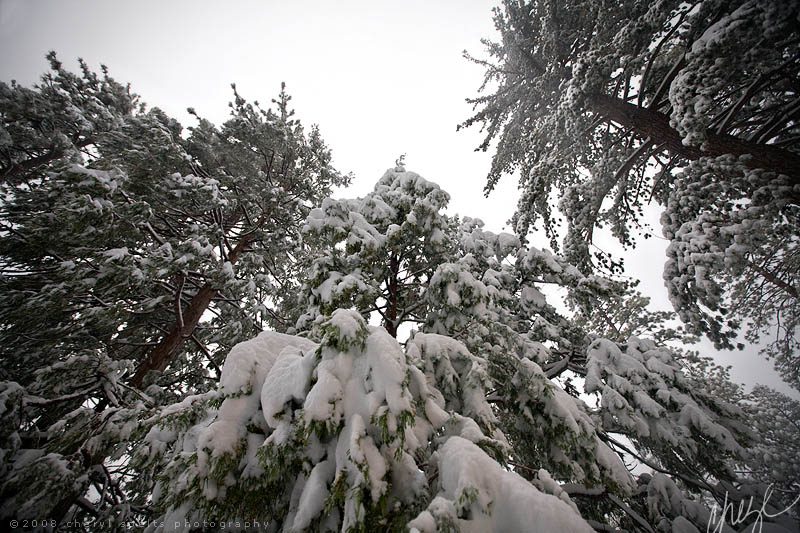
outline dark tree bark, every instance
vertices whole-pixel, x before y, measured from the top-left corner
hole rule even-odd
[[[158,345],[151,351],[143,362],[138,368],[131,381],[133,387],[140,388],[146,375],[152,370],[163,371],[174,357],[184,343],[193,333],[198,324],[200,319],[213,299],[217,296],[218,290],[207,284],[200,289],[192,298],[188,307],[183,313],[183,324],[176,324]]]
[[[193,296],[187,308],[179,314],[179,318],[174,326],[158,345],[153,348],[144,361],[140,364],[131,380],[130,385],[137,388],[141,388],[145,377],[151,371],[163,372],[177,354],[185,341],[192,336],[203,314],[213,300],[218,294],[218,289],[207,283]],[[251,232],[243,236],[228,256],[228,261],[234,266],[241,255],[252,242],[255,235]]]
[[[690,160],[695,160],[704,156],[715,157],[727,154],[738,156],[748,155],[751,157],[744,163],[750,168],[756,168],[783,174],[789,177],[793,185],[800,185],[800,155],[772,145],[751,142],[729,135],[707,131],[707,139],[703,148],[683,145],[679,132],[670,126],[668,116],[658,111],[637,106],[618,98],[606,95],[595,94],[588,96],[587,100],[591,110],[626,128],[630,128],[642,138],[650,138],[654,145],[663,145],[666,150]]]
[[[0,181],[6,181],[14,183],[18,183],[24,181],[29,173],[31,173],[40,167],[48,165],[64,156],[66,152],[61,149],[51,148],[48,152],[17,162],[11,162],[7,165],[0,167]],[[93,137],[74,141],[74,147],[78,149],[82,149],[94,143]]]

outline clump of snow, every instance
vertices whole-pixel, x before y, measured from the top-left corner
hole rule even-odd
[[[220,380],[220,389],[223,394],[232,395],[243,393],[248,393],[255,387],[259,388],[275,361],[285,348],[290,346],[303,351],[314,350],[317,345],[311,341],[303,338],[269,331],[265,331],[252,339],[238,344],[231,350],[224,363]]]
[[[409,357],[414,359],[431,379],[436,388],[444,394],[446,409],[473,419],[479,423],[490,436],[498,424],[497,418],[486,399],[487,392],[491,387],[491,381],[488,375],[487,361],[475,356],[459,341],[442,335],[418,333],[408,341],[407,350]]]
[[[116,261],[124,259],[129,253],[127,246],[121,248],[116,248],[107,250],[102,254],[109,258],[107,261]]]
[[[438,452],[440,491],[429,507],[409,524],[412,532],[431,533],[439,530],[439,525],[450,523],[456,525],[460,531],[470,532],[501,531],[525,531],[533,533],[571,532],[584,532],[589,533],[594,531],[573,508],[559,498],[541,492],[518,474],[504,470],[476,445],[468,440],[455,436],[448,439]]]

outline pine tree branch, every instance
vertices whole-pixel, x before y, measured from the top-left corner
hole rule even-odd
[[[762,266],[752,261],[747,261],[765,280],[771,283],[783,291],[791,297],[797,300],[798,296],[798,292],[797,289],[788,283],[782,280]]]
[[[741,161],[749,168],[771,171],[789,177],[793,185],[800,185],[800,155],[773,145],[761,144],[745,140],[729,135],[708,131],[705,143],[702,148],[684,145],[680,133],[670,126],[667,115],[652,109],[639,107],[615,97],[599,94],[587,95],[587,102],[591,110],[624,127],[632,128],[641,137],[648,137],[658,145],[662,145],[669,151],[690,160],[696,160],[702,157],[715,157],[729,154],[737,157],[748,156]]]
[[[24,174],[36,169],[37,167],[49,164],[65,155],[65,150],[53,147],[48,151],[40,155],[32,157],[23,161],[10,164],[4,168],[0,169],[0,175],[3,181],[13,181],[18,179]],[[79,149],[83,148],[94,142],[94,138],[86,138],[74,143],[74,146]]]
[[[569,368],[569,365],[571,357],[569,353],[567,355],[558,361],[549,366],[545,370],[545,374],[548,379],[554,379],[560,375]]]
[[[697,478],[692,478],[680,473],[671,471],[664,468],[643,457],[635,451],[616,440],[607,433],[603,432],[598,432],[598,437],[628,454],[647,466],[657,471],[679,479],[696,488],[708,491],[717,498],[717,489],[705,481]]]
[[[130,383],[132,387],[141,388],[145,377],[151,370],[163,371],[174,357],[186,339],[190,338],[195,330],[204,312],[208,309],[210,304],[219,294],[219,290],[210,284],[206,284],[195,293],[182,317],[183,325],[176,323],[166,336],[162,340],[148,355],[137,369]],[[235,264],[254,239],[254,231],[242,236],[227,258],[230,263]],[[262,226],[267,220],[267,214],[263,212],[257,223],[258,227]]]
[[[629,506],[614,494],[609,492],[607,495],[608,499],[621,509],[648,532],[651,533],[656,533],[650,525],[642,516],[637,513]]]

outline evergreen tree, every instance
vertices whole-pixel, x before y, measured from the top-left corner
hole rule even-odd
[[[315,126],[307,132],[293,116],[285,89],[274,102],[274,112],[246,102],[235,90],[229,119],[219,128],[203,118],[185,133],[180,124],[157,108],[148,110],[104,71],[102,80],[82,63],[82,76],[69,73],[50,55],[52,71],[34,89],[2,84],[3,155],[6,159],[0,211],[0,291],[0,350],[7,401],[15,404],[3,445],[2,482],[3,515],[11,512],[61,518],[89,486],[108,487],[93,513],[121,505],[125,498],[126,466],[113,473],[103,466],[110,453],[123,454],[140,411],[215,388],[224,357],[233,346],[265,328],[285,329],[295,320],[282,312],[283,302],[292,297],[304,248],[299,245],[299,227],[311,207],[348,179],[331,167],[331,155]],[[61,480],[40,474],[50,467],[62,470]]]
[[[347,179],[330,166],[330,154],[316,128],[306,132],[294,117],[283,89],[272,111],[247,102],[234,90],[230,119],[218,127],[203,119],[187,131],[159,109],[146,109],[128,89],[82,65],[82,75],[69,74],[51,55],[52,71],[38,87],[0,86],[2,164],[0,346],[0,518],[33,519],[90,530],[255,528],[264,530],[419,531],[701,531],[717,520],[726,503],[763,505],[772,528],[797,526],[787,509],[796,493],[796,405],[761,387],[747,396],[708,358],[662,345],[691,339],[670,325],[670,314],[649,312],[645,296],[509,234],[488,232],[480,220],[444,214],[450,196],[435,184],[399,166],[386,172],[369,195],[355,199],[324,198]],[[750,516],[735,528],[756,528],[758,517]]]
[[[754,468],[754,476],[761,482],[762,487],[771,485],[773,497],[779,508],[791,508],[791,514],[800,521],[800,510],[796,506],[797,499],[800,494],[800,427],[800,402],[760,384],[746,398],[746,409],[751,418],[754,429],[761,437],[757,450]]]
[[[44,171],[55,163],[66,161],[80,162],[87,158],[93,158],[93,152],[101,138],[121,127],[126,119],[142,112],[144,108],[138,96],[109,76],[107,68],[102,66],[102,77],[91,70],[84,61],[79,60],[81,75],[65,70],[53,51],[47,57],[52,71],[43,76],[40,85],[28,89],[12,81],[10,85],[0,81],[0,112],[3,118],[0,133],[0,180],[17,184],[40,179]]]
[[[797,1],[738,0],[583,2],[504,1],[494,20],[502,40],[488,44],[489,60],[474,60],[486,67],[485,95],[472,100],[478,110],[464,125],[482,124],[487,134],[481,150],[498,141],[486,192],[492,189],[502,174],[519,171],[522,194],[515,220],[521,235],[540,222],[555,246],[563,245],[565,258],[582,268],[620,269],[622,261],[593,247],[595,231],[606,227],[625,247],[634,245],[637,233],[649,238],[651,229],[641,226],[642,209],[654,199],[662,208],[662,232],[669,242],[664,277],[674,308],[693,333],[706,335],[720,347],[731,348],[741,324],[747,321],[749,341],[756,341],[766,330],[775,330],[767,351],[790,384],[800,385],[798,340],[800,255],[797,244],[800,162],[797,125],[800,58],[797,23],[800,5]]]
[[[543,291],[547,284],[565,288],[569,298],[586,309],[620,288],[598,276],[587,276],[555,254],[522,244],[514,235],[486,232],[479,220],[445,215],[448,195],[433,183],[399,167],[388,171],[366,197],[349,200],[327,200],[310,214],[303,230],[306,238],[328,243],[310,266],[301,301],[306,307],[293,336],[268,331],[235,347],[227,358],[218,389],[160,410],[139,427],[148,433],[132,455],[143,480],[154,483],[154,512],[170,529],[226,521],[278,530],[411,531],[605,531],[615,527],[633,531],[701,531],[711,522],[713,502],[750,497],[761,480],[741,472],[750,468],[753,435],[738,396],[719,397],[718,383],[731,385],[723,371],[707,383],[697,363],[690,365],[654,340],[632,337],[618,342],[598,337],[548,303]],[[633,459],[652,472],[632,475],[625,464]]]

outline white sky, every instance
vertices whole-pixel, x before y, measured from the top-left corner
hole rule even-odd
[[[355,173],[354,183],[342,196],[355,197],[367,193],[401,153],[406,153],[406,167],[439,184],[451,194],[451,212],[483,219],[490,230],[501,231],[517,205],[516,179],[508,176],[487,200],[482,193],[492,154],[474,152],[482,137],[476,128],[456,132],[456,125],[470,116],[471,108],[464,100],[474,96],[482,80],[482,68],[460,57],[464,49],[479,57],[484,51],[479,39],[494,36],[490,0],[234,1],[145,0],[118,2],[95,0],[0,0],[0,80],[32,85],[46,69],[45,53],[54,49],[64,63],[74,69],[80,56],[94,68],[104,63],[118,81],[128,82],[149,106],[158,106],[187,126],[194,122],[184,110],[190,106],[217,125],[226,119],[233,81],[242,96],[266,105],[285,81],[298,117],[307,125],[317,122],[340,170]],[[661,276],[666,242],[653,238],[625,256],[629,274],[642,280],[641,288],[660,308],[669,308]],[[717,353],[705,342],[701,346],[703,354],[714,354],[720,363],[733,365],[732,378],[746,384],[764,383],[786,392],[793,392],[755,351]],[[658,236],[657,213],[653,220]],[[546,241],[533,243],[547,248]]]

